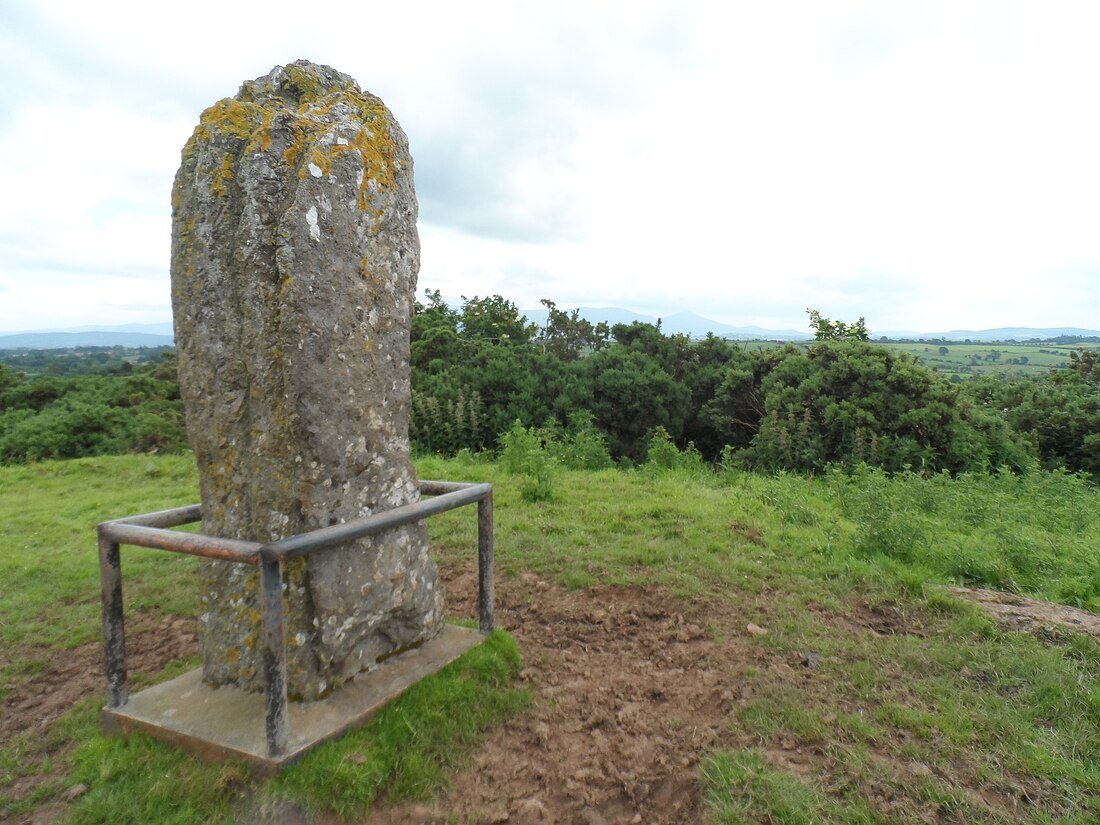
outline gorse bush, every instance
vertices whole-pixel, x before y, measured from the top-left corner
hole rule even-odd
[[[4,367],[0,382],[0,463],[19,463],[59,458],[77,458],[97,455],[155,451],[178,452],[187,446],[182,409],[173,358],[164,362],[132,367],[119,373],[27,378]]]
[[[499,297],[467,299],[459,312],[445,307],[437,293],[428,293],[428,305],[418,304],[413,326],[413,440],[419,449],[450,456],[460,449],[492,449],[496,438],[518,419],[524,426],[548,429],[562,449],[565,464],[583,463],[576,451],[592,450],[596,461],[601,446],[586,436],[598,432],[612,460],[660,465],[662,446],[651,457],[651,435],[660,429],[680,452],[693,443],[704,461],[770,471],[820,472],[832,464],[880,466],[894,473],[910,469],[926,474],[984,472],[1006,465],[1021,473],[1033,463],[1040,440],[1031,431],[1013,427],[1003,413],[962,390],[909,356],[866,341],[865,325],[816,319],[833,331],[806,349],[790,346],[749,352],[717,337],[695,342],[644,323],[614,325],[607,336],[566,313],[555,311],[551,331],[535,329],[509,301]],[[479,401],[476,427],[462,424],[474,397]],[[1065,463],[1071,469],[1079,469],[1080,455],[1063,450]],[[578,428],[576,415],[585,414],[588,425]],[[1071,437],[1084,444],[1085,428]]]
[[[541,331],[501,296],[467,298],[459,309],[450,309],[437,292],[428,292],[426,303],[417,302],[411,325],[412,396],[409,433],[415,452],[445,456],[502,449],[501,437],[517,420],[526,428],[540,428],[540,440],[559,466],[593,469],[619,464],[661,466],[663,461],[701,463],[692,458],[674,458],[668,446],[703,463],[773,472],[820,473],[832,465],[880,467],[892,473],[986,473],[1007,467],[1019,475],[1037,467],[1095,473],[1100,472],[1100,388],[1098,358],[1087,353],[1043,377],[1009,380],[991,378],[955,385],[902,352],[868,342],[866,324],[835,321],[810,313],[819,340],[805,348],[788,346],[749,350],[713,336],[697,342],[644,323],[594,325],[545,301],[551,318]],[[111,374],[26,377],[0,364],[0,463],[134,451],[185,449],[183,415],[170,357],[157,364],[119,364]],[[651,443],[653,433],[662,432],[669,445]]]
[[[1005,426],[995,426],[970,405],[960,404],[957,388],[910,356],[860,341],[822,342],[808,350],[790,353],[762,378],[760,389],[764,412],[758,430],[740,458],[752,467],[819,471],[834,463],[850,464],[867,463],[895,472],[909,468],[932,473],[945,469],[955,473],[1013,464],[1022,469],[1030,457],[1027,443],[1014,439]]]
[[[985,377],[962,385],[962,392],[975,403],[999,416],[1006,426],[1029,437],[1045,469],[1062,468],[1100,475],[1100,384],[1097,380],[1096,353],[1085,353],[1082,357],[1072,352],[1071,369],[1054,371],[1039,379]]]
[[[414,394],[412,398],[412,414],[410,422],[410,439],[417,449],[423,452],[453,455],[462,449],[484,448],[487,435],[481,430],[484,419],[484,405],[477,391],[468,392],[460,387],[454,399],[441,400],[433,396]]]

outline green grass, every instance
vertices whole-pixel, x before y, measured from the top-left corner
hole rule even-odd
[[[997,587],[1089,608],[1100,608],[1100,562],[1094,542],[1100,531],[1100,493],[1072,475],[888,477],[873,470],[808,478],[688,469],[554,473],[548,501],[525,501],[518,479],[477,457],[418,460],[420,477],[494,482],[498,573],[504,582],[530,571],[575,589],[594,585],[659,586],[686,600],[717,607],[708,626],[717,640],[743,637],[746,619],[768,628],[753,640],[761,662],[730,674],[731,684],[751,689],[724,719],[725,744],[710,754],[699,774],[713,822],[858,823],[938,821],[1060,823],[1100,822],[1100,650],[1091,639],[1064,634],[1043,639],[1001,631],[978,609],[953,597],[942,585],[957,583]],[[511,639],[499,634],[443,673],[410,691],[370,725],[318,750],[274,782],[262,783],[237,766],[208,766],[142,737],[107,741],[97,733],[97,701],[81,704],[51,728],[48,745],[28,737],[0,747],[0,814],[24,814],[82,781],[90,790],[72,809],[72,822],[229,822],[287,799],[315,811],[361,818],[376,800],[431,797],[490,726],[522,709],[530,697],[511,685],[520,660]],[[195,474],[186,457],[121,457],[0,469],[0,561],[12,574],[0,597],[0,694],[33,677],[58,650],[99,638],[98,585],[94,524],[108,518],[192,502],[197,499]],[[192,615],[196,606],[191,560],[127,547],[123,552],[127,607],[139,616]],[[477,520],[467,507],[429,521],[433,551],[446,565],[474,565]],[[5,802],[5,790],[32,773],[53,777],[31,799]],[[812,671],[774,668],[809,651],[821,658]]]
[[[1100,652],[1091,640],[1075,639],[1064,647],[1049,647],[1028,636],[1000,633],[975,607],[944,601],[947,612],[930,605],[913,606],[907,623],[921,634],[900,633],[882,638],[855,635],[833,640],[830,659],[805,684],[769,684],[758,677],[759,696],[739,710],[730,726],[756,741],[755,748],[716,754],[717,774],[706,774],[721,822],[921,822],[920,816],[955,816],[966,822],[1042,822],[1089,823],[1100,814],[1100,769],[1094,759],[1100,751],[1100,731],[1094,692],[1100,676]],[[817,755],[812,779],[758,766],[760,749],[791,741]],[[1019,792],[1045,797],[1045,805],[1015,813],[993,810],[975,794],[978,788],[1011,800]],[[885,820],[866,817],[874,798],[908,798],[906,807]],[[799,647],[814,646],[812,638],[803,638]]]
[[[758,742],[756,748],[715,752],[702,775],[715,822],[920,822],[925,821],[1090,823],[1100,817],[1100,653],[1093,640],[1067,634],[1060,642],[1001,632],[978,608],[959,601],[940,587],[949,584],[997,587],[1083,607],[1098,608],[1100,494],[1077,477],[1062,473],[961,477],[888,476],[873,470],[808,479],[787,475],[661,473],[652,471],[557,474],[550,501],[529,507],[492,468],[472,464],[450,475],[497,480],[498,547],[505,576],[531,569],[575,588],[606,582],[636,586],[661,585],[686,598],[734,601],[756,611],[770,632],[757,643],[780,656],[811,650],[827,658],[806,683],[763,672],[735,677],[757,687],[755,700],[730,715],[729,734]],[[815,756],[809,777],[762,763],[759,749],[792,740]],[[472,526],[450,519],[437,525],[444,550],[471,545]],[[846,628],[846,617],[855,610],[884,618],[877,634]],[[445,475],[455,464],[425,459],[428,475]],[[1033,801],[1015,808],[1020,792]]]
[[[0,468],[0,538],[5,586],[0,597],[0,657],[32,643],[73,646],[98,639],[99,603],[95,524],[109,519],[198,501],[196,474],[190,456],[130,456],[93,458]],[[175,579],[194,566],[193,559],[128,547],[123,562],[128,606],[178,615],[193,614],[197,605],[197,590],[174,587]]]
[[[717,753],[704,764],[702,775],[707,789],[706,798],[712,810],[712,821],[724,825],[753,825],[764,822],[786,825],[814,825],[827,822],[848,823],[852,825],[887,825],[891,820],[876,812],[861,800],[847,802],[833,798],[793,775],[770,767],[756,750],[748,750]]]
[[[555,576],[564,584],[581,587],[596,581],[639,586],[658,584],[686,597],[727,595],[731,589],[753,591],[782,582],[783,590],[811,591],[819,599],[842,595],[853,586],[921,587],[936,584],[961,584],[1006,589],[1076,606],[1100,608],[1100,559],[1093,539],[1100,531],[1100,494],[1078,477],[1060,472],[1015,476],[923,477],[914,473],[892,477],[873,469],[809,479],[790,475],[770,477],[748,473],[703,474],[640,471],[558,472],[551,500],[534,505],[523,501],[512,479],[491,465],[423,459],[419,467],[426,478],[446,475],[496,483],[498,566],[506,576],[528,571]],[[442,548],[471,548],[476,540],[474,520],[461,511],[432,520],[430,530]]]
[[[873,568],[892,567],[900,578],[914,578],[924,582],[947,582],[1019,592],[1079,607],[1100,608],[1100,561],[1093,539],[1100,527],[1097,491],[1077,477],[1063,472],[1035,473],[1025,476],[964,476],[953,480],[945,475],[929,478],[907,473],[890,479],[880,471],[865,469],[851,476],[832,474],[823,485],[843,516],[855,527],[849,559],[868,561]]]
[[[484,729],[521,710],[531,697],[512,685],[520,666],[519,652],[508,634],[498,632],[437,675],[415,686],[364,728],[336,742],[326,744],[270,785],[261,784],[239,765],[211,766],[143,736],[107,740],[98,732],[100,697],[79,704],[53,725],[46,738],[28,733],[0,745],[0,817],[25,815],[80,782],[90,789],[71,808],[69,821],[80,823],[187,823],[236,821],[246,801],[288,797],[324,810],[351,811],[364,808],[376,793],[413,797],[438,788]],[[197,476],[190,456],[124,456],[0,468],[0,561],[7,577],[0,598],[0,699],[42,670],[59,651],[100,640],[100,610],[95,525],[102,520],[196,502]],[[195,615],[198,600],[194,558],[126,546],[122,551],[127,620],[156,624],[158,617]],[[19,780],[36,776],[50,778],[29,796],[15,800],[9,792]],[[338,764],[353,767],[360,780],[332,791],[328,777],[341,776]],[[176,662],[154,679],[137,674],[134,687],[178,674],[195,662]],[[350,761],[348,756],[362,753],[367,757]]]
[[[945,345],[915,342],[884,344],[896,350],[906,352],[914,356],[926,366],[949,375],[957,374],[964,378],[998,372],[1020,375],[1040,375],[1053,369],[1066,368],[1070,361],[1070,353],[1082,345],[1059,345],[1048,343],[1031,344],[1008,342],[962,343],[950,342]],[[941,353],[941,347],[947,349],[947,353]]]
[[[1098,344],[1073,344],[998,342],[971,343],[949,342],[945,344],[916,342],[880,342],[872,340],[873,344],[913,355],[922,364],[946,375],[964,379],[995,373],[1038,376],[1055,369],[1064,369],[1070,364],[1070,352],[1076,350],[1095,350],[1100,348]],[[747,350],[754,351],[783,345],[774,342],[750,341],[738,343]],[[806,346],[809,342],[798,342],[796,346]],[[948,352],[940,352],[942,346]]]

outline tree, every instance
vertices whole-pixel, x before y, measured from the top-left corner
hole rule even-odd
[[[992,375],[971,381],[963,385],[968,398],[1023,437],[1034,440],[1041,465],[1047,469],[1064,468],[1072,472],[1086,472],[1100,477],[1100,381],[1095,383],[1089,378],[1094,374],[1087,370],[1084,375],[1071,367],[1070,369],[1053,371],[1041,377]]]
[[[478,339],[502,345],[520,345],[532,342],[537,326],[529,322],[526,317],[520,314],[515,304],[499,295],[492,295],[484,298],[463,296],[463,303],[460,321],[460,333],[463,338]]]
[[[464,350],[463,343],[459,337],[460,315],[449,307],[442,298],[439,290],[425,290],[426,304],[416,301],[411,322],[410,340],[411,344],[411,362],[414,374],[419,373],[439,371]]]
[[[48,361],[42,365],[45,375],[11,383],[3,380],[4,370],[0,372],[0,410],[0,463],[38,460],[48,458],[68,458],[154,449],[179,450],[186,446],[182,406],[173,362],[143,364],[124,373],[112,367],[109,372],[73,375],[62,377],[49,374]],[[65,363],[65,355],[57,363]]]
[[[616,324],[611,329],[612,336],[617,343],[630,350],[642,353],[656,360],[669,375],[679,378],[684,375],[684,365],[690,358],[689,351],[692,345],[690,339],[683,335],[665,336],[660,329],[660,322],[656,325],[636,321],[628,324]]]
[[[6,365],[0,363],[0,392],[2,392],[10,387],[14,386],[19,380],[17,375]]]
[[[415,341],[425,329],[441,327],[448,328],[457,332],[460,319],[460,315],[448,306],[443,299],[439,290],[426,290],[424,294],[427,300],[426,304],[419,301],[414,301],[414,310],[412,320],[412,337]]]
[[[945,470],[952,472],[979,471],[1004,464],[1025,467],[1030,455],[1026,440],[1013,438],[1005,423],[959,400],[957,388],[910,356],[862,341],[824,341],[806,352],[790,351],[752,387],[763,410],[758,430],[740,457],[750,465],[765,469],[820,470],[832,463],[853,464],[861,461],[896,472],[908,467],[933,472]],[[756,381],[744,376],[742,386]]]
[[[869,341],[870,334],[864,318],[860,317],[856,322],[850,324],[838,320],[834,321],[824,317],[817,309],[806,309],[810,319],[810,327],[814,332],[816,341],[842,340]]]
[[[677,374],[690,394],[688,413],[684,426],[682,442],[693,442],[700,453],[708,459],[717,459],[726,445],[730,443],[724,430],[716,425],[716,420],[708,414],[708,405],[722,386],[731,368],[751,363],[751,357],[741,348],[709,333],[705,339],[688,344],[683,350],[676,366]]]
[[[644,459],[649,434],[658,427],[664,427],[674,440],[681,437],[690,402],[687,388],[671,376],[655,358],[640,351],[617,344],[580,361],[584,382],[591,391],[590,409],[597,424],[608,436],[608,445],[613,455],[639,462]]]
[[[1070,354],[1070,361],[1069,368],[1075,372],[1086,382],[1096,385],[1100,385],[1100,352],[1093,350],[1072,350]]]
[[[575,309],[570,313],[558,309],[555,303],[547,299],[543,299],[539,302],[548,309],[548,318],[538,337],[544,352],[549,352],[564,360],[575,360],[583,354],[601,349],[607,344],[610,332],[607,322],[602,321],[595,325],[579,316],[579,309]]]

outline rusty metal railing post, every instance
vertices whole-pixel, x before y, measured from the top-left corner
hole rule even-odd
[[[120,544],[130,544],[260,567],[262,652],[265,686],[265,731],[269,754],[274,758],[286,753],[289,745],[288,681],[286,647],[286,618],[283,600],[283,562],[407,524],[425,521],[428,517],[478,502],[478,542],[479,624],[482,634],[492,633],[495,623],[493,508],[492,485],[442,481],[421,481],[421,492],[434,498],[411,503],[349,522],[314,530],[268,544],[175,531],[171,528],[201,520],[201,507],[194,505],[103,522],[98,528],[108,708],[115,709],[128,703],[128,690],[120,558]]]
[[[101,526],[98,534],[105,669],[108,707],[117,709],[127,703],[128,691],[120,553],[120,545],[106,537]]]
[[[492,488],[478,501],[478,570],[479,592],[479,623],[481,633],[486,634],[493,632],[495,622],[495,593],[493,503]]]
[[[264,548],[261,552],[261,572],[263,659],[265,671],[265,727],[269,755],[276,758],[287,750],[289,735],[288,702],[288,682],[285,641],[286,627],[282,596],[283,583],[281,559]]]

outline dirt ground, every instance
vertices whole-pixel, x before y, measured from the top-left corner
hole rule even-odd
[[[499,589],[498,622],[516,637],[527,665],[521,675],[537,693],[532,712],[493,731],[471,765],[454,778],[450,792],[433,805],[406,805],[379,811],[370,823],[435,823],[450,815],[461,821],[496,823],[690,823],[704,820],[697,780],[699,761],[723,738],[722,721],[740,696],[736,673],[749,664],[761,664],[765,654],[748,640],[747,622],[675,600],[663,591],[604,587],[568,592],[530,574]],[[450,600],[460,612],[472,613],[476,581],[470,576],[449,581]],[[719,638],[732,623],[740,628],[744,637]]]
[[[773,654],[753,642],[761,618],[729,606],[683,602],[662,591],[603,586],[570,592],[535,575],[498,581],[497,624],[516,636],[526,664],[521,676],[537,697],[530,712],[491,731],[469,766],[453,778],[451,789],[434,803],[381,806],[369,817],[372,824],[464,822],[475,823],[657,823],[689,823],[705,821],[698,776],[700,760],[718,745],[737,745],[723,726],[731,707],[752,699],[752,689],[737,676],[750,668],[787,680],[810,679],[815,653]],[[0,742],[31,731],[47,751],[53,746],[45,733],[61,714],[84,697],[103,694],[101,647],[95,643],[59,653],[44,670],[6,698],[0,720]],[[1068,626],[1100,637],[1100,621],[1092,614],[997,592],[957,590],[959,596],[976,600],[1011,628],[1044,633]],[[171,660],[196,653],[194,621],[176,618],[155,622],[131,619],[128,643],[132,673],[155,673]],[[452,615],[474,616],[477,580],[470,572],[444,572]],[[66,803],[54,800],[20,822],[46,825],[63,815]],[[305,824],[303,813],[284,805],[263,820]],[[54,776],[22,780],[7,791],[18,800]],[[801,764],[796,742],[787,753],[768,754],[776,765],[794,769]],[[322,825],[339,825],[329,817]],[[879,619],[869,615],[869,628]]]
[[[45,668],[6,697],[0,716],[0,745],[29,733],[37,744],[35,756],[52,755],[62,746],[47,736],[52,724],[76,703],[92,695],[105,696],[105,687],[102,644],[85,644],[71,650],[57,651]],[[148,616],[139,616],[128,619],[127,640],[128,668],[132,677],[159,672],[170,661],[197,653],[197,639],[194,620],[178,618],[155,619]],[[60,777],[47,773],[18,780],[5,792],[15,801],[25,798],[41,785],[57,781]],[[65,802],[54,802],[17,821],[22,825],[48,825],[58,819],[65,810]],[[79,796],[79,787],[67,792]]]
[[[24,732],[46,733],[55,720],[79,700],[96,693],[105,694],[102,644],[95,643],[60,652],[50,660],[48,667],[7,697],[0,723],[0,741],[6,741]],[[164,619],[156,625],[142,617],[128,622],[127,648],[128,668],[131,674],[154,673],[161,670],[169,661],[198,653],[194,621],[178,618]]]

